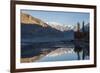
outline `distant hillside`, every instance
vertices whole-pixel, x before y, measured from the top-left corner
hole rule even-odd
[[[39,19],[28,14],[22,13],[21,14],[21,24],[35,24],[43,26],[43,27],[47,27],[48,25],[46,23]]]

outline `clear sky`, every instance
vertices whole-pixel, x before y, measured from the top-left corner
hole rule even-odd
[[[28,14],[32,16],[40,19],[46,22],[55,22],[63,24],[67,25],[65,24],[72,25],[78,24],[76,23],[78,22],[82,23],[84,21],[86,24],[89,23],[90,18],[90,14],[88,13],[84,13],[80,12],[82,13],[76,12],[64,12],[58,11],[60,12],[52,11],[43,11],[29,10],[21,10],[21,12]]]

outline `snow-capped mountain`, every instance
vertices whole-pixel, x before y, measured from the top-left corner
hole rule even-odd
[[[70,25],[65,24],[67,25],[55,22],[47,22],[47,24],[53,28],[58,29],[56,30],[64,31],[73,30],[74,28],[74,26]]]

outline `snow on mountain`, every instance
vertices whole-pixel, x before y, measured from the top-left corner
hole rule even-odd
[[[54,28],[58,30],[63,31],[73,30],[74,28],[75,27],[71,25],[67,25],[55,22],[47,22],[47,24],[53,28]]]

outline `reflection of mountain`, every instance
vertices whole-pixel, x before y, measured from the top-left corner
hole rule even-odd
[[[71,48],[59,48],[49,53],[47,56],[52,57],[58,56],[64,54],[70,53],[74,53],[73,49]]]
[[[72,40],[74,38],[73,35],[73,31],[72,30],[66,31],[63,32],[63,31],[56,29],[42,21],[42,20],[39,19],[34,17],[27,14],[21,13],[21,34],[22,42],[48,42],[53,41],[68,40]]]

